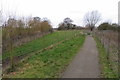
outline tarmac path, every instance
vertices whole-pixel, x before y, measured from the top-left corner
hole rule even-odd
[[[98,51],[96,45],[96,43],[92,36],[87,36],[84,44],[82,49],[80,51],[75,57],[68,67],[65,71],[66,72],[63,72],[61,77],[64,78],[99,78],[100,74],[99,61],[98,55]]]

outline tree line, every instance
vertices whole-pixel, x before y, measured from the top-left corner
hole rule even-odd
[[[23,40],[21,39],[28,38],[27,40],[29,41],[34,38],[36,38],[40,36],[45,33],[52,32],[53,32],[53,30],[52,26],[50,22],[51,21],[46,18],[42,19],[39,17],[32,17],[27,21],[21,19],[9,18],[2,26],[2,36],[3,42],[2,40],[3,44],[3,53],[5,49],[9,50],[5,47],[8,46],[10,43],[11,41],[12,44],[18,42]],[[58,26],[58,30],[62,30],[77,29],[85,29],[87,28],[91,30],[91,31],[95,28],[96,24],[100,22],[101,18],[101,14],[97,11],[93,11],[86,13],[84,17],[83,21],[85,25],[85,27],[77,26],[78,25],[71,23],[74,21],[68,17],[63,20],[63,22],[61,22]],[[110,24],[105,22],[105,23],[100,24],[97,28],[99,30],[117,30],[117,24]],[[22,44],[21,41],[20,44]]]
[[[58,26],[58,30],[62,30],[77,29],[88,29],[92,31],[97,28],[94,27],[96,27],[96,23],[97,24],[101,21],[102,17],[101,19],[101,14],[97,11],[90,11],[92,12],[88,12],[84,15],[83,20],[85,26],[83,27],[84,26],[81,27],[74,24],[72,24],[73,20],[69,18],[68,17],[63,20],[63,22],[61,22]],[[110,30],[117,31],[119,27],[118,28],[118,24],[114,23],[111,23],[113,24],[106,22],[101,23],[99,26],[97,26],[98,31],[99,30]]]
[[[59,23],[58,28],[58,30],[67,30],[72,29],[70,30],[77,29],[82,29],[84,27],[78,26],[77,25],[72,23],[74,21],[68,17],[64,19],[63,22]]]
[[[107,22],[105,22],[103,23],[98,26],[98,30],[110,30],[117,31],[119,27],[117,26],[119,25],[115,23],[111,24]]]
[[[20,42],[18,44],[22,45],[20,44],[24,43],[20,41],[25,41],[26,38],[28,42],[29,41],[33,39],[34,38],[40,37],[42,34],[48,33],[53,31],[52,25],[51,25],[49,20],[48,19],[44,19],[42,20],[41,18],[37,17],[32,17],[34,18],[30,18],[26,23],[24,20],[20,19],[16,20],[18,19],[13,18],[9,18],[2,26],[2,38],[3,52],[7,50],[11,50],[10,46],[14,47],[14,43]]]

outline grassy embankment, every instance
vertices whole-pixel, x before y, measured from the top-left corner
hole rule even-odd
[[[59,75],[65,68],[76,54],[79,50],[82,45],[83,45],[85,37],[84,35],[74,36],[77,32],[77,34],[81,31],[63,31],[59,32],[56,32],[43,37],[43,38],[43,42],[41,42],[42,43],[41,46],[39,41],[41,40],[42,38],[37,40],[35,40],[29,43],[30,45],[30,43],[34,44],[31,49],[33,48],[33,49],[35,48],[34,45],[38,45],[38,43],[39,42],[39,45],[39,46],[36,46],[36,48],[39,47],[44,48],[42,47],[41,47],[42,45],[43,44],[44,47],[49,45],[56,42],[60,41],[66,38],[70,38],[71,39],[67,40],[56,46],[51,49],[45,51],[40,53],[35,53],[35,55],[29,57],[22,62],[20,62],[17,66],[16,71],[9,74],[5,74],[4,78],[5,77],[9,77],[20,78],[52,78],[59,77]],[[23,52],[25,52],[27,51],[23,48],[28,48],[23,46],[25,45],[21,46]],[[44,41],[45,40],[47,41]]]
[[[96,40],[97,46],[99,52],[99,56],[101,69],[101,77],[104,78],[117,78],[118,76],[114,74],[113,70],[110,68],[110,64],[108,59],[107,58],[107,54],[104,47],[97,38],[93,38]]]
[[[49,46],[62,40],[65,40],[66,38],[70,38],[74,36],[75,34],[79,34],[80,31],[61,31],[59,32],[55,32],[51,34],[49,34],[45,36],[44,36],[41,38],[34,40],[23,45],[15,48],[12,50],[12,55],[15,56],[19,56],[29,54],[36,51],[40,50]],[[10,57],[11,52],[9,51],[5,53],[3,53],[2,58],[2,59],[6,59]]]
[[[0,26],[0,61],[1,63],[2,57],[2,30]],[[0,78],[1,78],[2,70],[1,66],[3,65],[0,63]]]

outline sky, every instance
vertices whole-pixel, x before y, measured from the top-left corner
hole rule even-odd
[[[120,26],[120,0],[118,6],[119,6],[118,9],[118,23]]]
[[[88,12],[96,10],[100,13],[102,18],[101,22],[105,22],[118,23],[118,4],[119,0],[0,0],[0,11],[2,8],[3,16],[4,17],[5,17],[9,15],[19,16],[24,17],[28,17],[30,16],[35,17],[37,16],[41,18],[47,17],[50,20],[53,27],[58,27],[58,24],[64,21],[62,20],[67,17],[71,18],[74,22],[73,23],[79,26],[83,26],[84,25],[83,21],[84,15]]]

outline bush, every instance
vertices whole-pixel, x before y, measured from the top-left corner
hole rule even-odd
[[[99,25],[98,30],[112,30],[117,31],[118,29],[118,28],[117,24],[110,24],[106,22],[107,23],[103,23]]]

